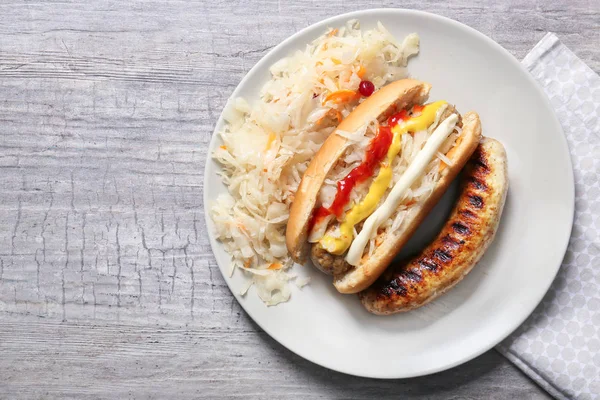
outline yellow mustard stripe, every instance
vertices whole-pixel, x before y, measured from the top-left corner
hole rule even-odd
[[[329,252],[336,255],[342,255],[351,245],[354,235],[354,226],[370,216],[376,209],[381,199],[385,193],[392,179],[392,165],[393,161],[400,151],[402,143],[402,135],[407,132],[416,132],[427,129],[435,120],[436,115],[439,108],[446,104],[446,101],[438,101],[425,106],[420,115],[398,124],[392,130],[394,136],[388,151],[386,160],[382,164],[378,174],[371,185],[367,194],[363,200],[352,207],[345,217],[340,226],[340,237],[337,238],[330,235],[324,235],[319,242],[322,247]]]

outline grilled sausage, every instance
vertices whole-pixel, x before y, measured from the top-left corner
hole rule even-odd
[[[414,258],[396,265],[392,264],[373,285],[359,294],[360,300],[369,312],[382,315],[408,311],[426,304],[457,284],[477,263],[493,240],[499,223],[507,192],[508,182],[505,150],[500,142],[485,137],[467,164],[462,176],[460,194],[448,221],[435,240],[431,243]]]

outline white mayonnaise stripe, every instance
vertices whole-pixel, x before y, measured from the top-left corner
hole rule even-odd
[[[444,120],[434,131],[423,148],[417,155],[400,179],[394,186],[383,204],[372,214],[366,219],[363,228],[352,243],[346,257],[346,261],[353,266],[358,266],[365,248],[369,240],[375,231],[380,227],[382,223],[389,219],[397,208],[405,193],[422,174],[429,163],[436,154],[439,148],[452,132],[458,121],[458,116],[454,114]]]

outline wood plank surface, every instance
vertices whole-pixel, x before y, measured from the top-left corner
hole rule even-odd
[[[389,7],[419,8],[453,18],[485,33],[521,59],[547,31],[552,31],[596,72],[600,71],[600,7],[596,0],[510,1],[336,1],[70,1],[5,1],[0,4],[0,284],[0,398],[231,398],[487,398],[491,399],[546,398],[545,393],[493,350],[462,366],[430,377],[395,381],[361,379],[335,373],[305,361],[271,339],[246,316],[228,290],[211,253],[204,222],[203,171],[212,130],[226,100],[243,76],[268,50],[298,30],[327,17],[362,8]]]

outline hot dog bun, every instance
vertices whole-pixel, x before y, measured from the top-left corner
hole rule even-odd
[[[340,265],[345,264],[343,270],[333,270],[335,288],[342,293],[356,293],[365,289],[377,279],[412,235],[418,226],[446,190],[476,148],[481,138],[481,125],[477,114],[472,112],[462,116],[462,133],[452,149],[446,155],[451,161],[451,165],[441,169],[437,181],[425,199],[411,206],[411,213],[407,214],[401,225],[392,232],[385,230],[377,234],[376,247],[375,251],[365,255],[351,267],[345,260],[345,256],[326,253],[325,258],[330,265]],[[307,168],[292,204],[286,234],[286,243],[294,261],[304,262],[311,245],[307,240],[311,216],[316,205],[320,190],[326,178],[343,155],[348,143],[347,139],[334,133],[325,142]],[[380,89],[362,103],[338,126],[338,131],[353,132],[361,128],[367,122],[377,118],[381,123],[394,112],[425,101],[430,89],[430,84],[414,80],[407,79],[395,82]],[[323,271],[328,271],[313,254],[312,258],[315,266]],[[325,250],[318,244],[313,244],[313,249]],[[458,114],[451,106],[452,114]]]
[[[318,193],[325,178],[343,153],[348,140],[334,132],[324,143],[311,162],[305,172],[290,209],[290,215],[286,231],[286,245],[294,261],[301,263],[305,261],[307,257],[309,246],[307,241],[309,221],[316,203]],[[413,103],[419,103],[425,100],[429,93],[431,86],[426,83],[410,79],[404,79],[392,83],[383,87],[363,102],[339,124],[337,130],[352,132],[358,129],[368,121],[382,117],[386,117],[397,109],[402,109]]]

